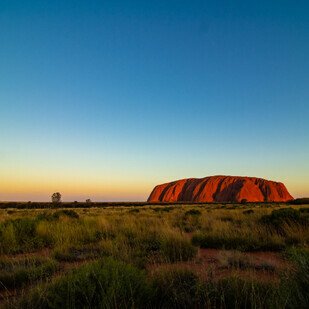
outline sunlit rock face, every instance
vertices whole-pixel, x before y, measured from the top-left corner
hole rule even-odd
[[[179,180],[168,183],[157,185],[153,190],[148,198],[148,202],[245,202],[284,202],[292,200],[294,199],[289,193],[283,183],[263,179],[254,177],[228,176],[209,176],[211,177],[199,178],[192,178]]]

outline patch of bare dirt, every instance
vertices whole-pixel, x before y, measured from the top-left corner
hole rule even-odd
[[[241,252],[229,250],[209,249],[199,249],[198,253],[195,259],[185,262],[181,262],[166,264],[152,264],[148,266],[148,268],[150,275],[159,270],[187,269],[193,271],[202,279],[212,279],[217,280],[226,277],[235,276],[254,279],[265,282],[270,281],[279,281],[281,273],[289,269],[293,266],[288,262],[278,253],[264,251],[262,252]]]

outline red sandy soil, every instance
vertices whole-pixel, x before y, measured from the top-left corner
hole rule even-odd
[[[233,176],[209,176],[211,177],[199,178],[201,179],[195,178],[184,179],[159,185],[154,188],[148,199],[148,202],[239,202],[245,201],[250,202],[284,202],[294,199],[289,193],[283,183],[266,180],[261,178]]]
[[[268,252],[250,252],[242,253],[229,250],[209,249],[199,249],[197,256],[194,260],[186,262],[179,262],[171,264],[161,263],[154,263],[149,265],[148,269],[151,274],[162,269],[167,269],[171,270],[176,269],[185,269],[192,270],[202,279],[210,278],[215,280],[234,275],[245,278],[255,279],[259,281],[273,281],[278,282],[280,273],[290,269],[292,269],[292,264],[283,259],[280,253]],[[246,267],[232,267],[226,263],[228,257],[233,255],[240,256],[240,260],[243,260],[250,264]]]
[[[192,270],[202,279],[208,279],[210,278],[215,280],[233,275],[245,278],[266,282],[279,282],[279,276],[281,272],[292,269],[293,265],[282,258],[281,253],[269,252],[251,252],[241,253],[230,250],[208,249],[199,249],[196,258],[188,262],[164,263],[160,263],[154,262],[149,264],[147,268],[150,276],[155,272],[164,269],[185,269]],[[0,292],[0,306],[10,301],[13,297],[27,292],[31,285],[22,288],[5,290]],[[68,271],[89,262],[89,260],[82,260],[73,262],[61,262],[59,270],[52,276],[54,278],[62,275]],[[49,257],[51,253],[51,249],[44,249],[34,253],[18,254],[13,256],[3,256],[14,260],[23,259],[27,257]],[[232,267],[226,263],[228,257],[236,256],[250,264],[246,268]],[[265,264],[269,266],[270,269],[265,269]]]

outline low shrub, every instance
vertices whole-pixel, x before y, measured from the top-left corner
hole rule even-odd
[[[201,212],[197,209],[191,209],[185,212],[185,216],[197,216],[201,215]]]
[[[58,218],[51,213],[44,211],[46,212],[41,213],[36,216],[36,219],[39,221],[45,221],[43,220],[50,221],[54,221],[58,219]]]
[[[300,212],[305,214],[309,213],[309,207],[304,207],[299,209]]]
[[[174,208],[172,206],[164,207],[159,206],[159,207],[150,208],[154,211],[157,212],[169,212],[173,210]]]
[[[246,210],[245,211],[244,209],[243,214],[248,215],[255,213],[254,212],[254,210],[250,209]]]
[[[221,219],[220,220],[223,222],[232,222],[235,220],[231,217],[227,216],[223,216],[219,218]]]
[[[208,248],[225,249],[229,250],[233,249],[241,251],[254,251],[263,250],[278,251],[284,249],[285,245],[283,242],[278,241],[270,239],[252,239],[248,237],[244,237],[236,235],[209,235],[201,233],[198,233],[192,236],[192,243],[197,246],[204,248]]]
[[[296,205],[309,204],[309,198],[297,198],[299,199],[295,199],[289,202],[291,204]]]
[[[79,217],[78,213],[73,210],[69,209],[64,209],[57,211],[53,213],[53,216],[58,219],[58,218],[62,216],[66,216],[74,219],[78,219]]]
[[[149,232],[149,233],[143,235],[138,239],[138,243],[137,246],[147,253],[152,252],[156,252],[160,250],[161,246],[161,235],[160,235],[157,233],[153,232]]]
[[[131,209],[127,212],[131,214],[139,213],[141,211],[139,209],[135,208]]]
[[[284,236],[288,236],[285,230],[284,225],[293,226],[297,225],[296,224],[304,226],[308,223],[309,219],[307,216],[302,216],[301,212],[292,208],[284,208],[277,210],[273,210],[271,214],[269,215],[265,215],[261,217],[260,222],[265,225],[267,225],[273,228],[279,233]]]
[[[278,227],[284,222],[292,222],[297,223],[301,221],[301,217],[299,211],[292,208],[282,208],[284,209],[273,210],[271,214],[269,215],[265,215],[261,217],[261,222],[266,224],[270,224],[274,226]]]
[[[197,230],[201,227],[202,216],[201,215],[201,211],[197,209],[191,209],[180,215],[179,218],[175,217],[175,227],[176,227],[187,233],[189,233],[193,232]]]
[[[52,213],[45,211],[41,213],[36,216],[36,220],[41,221],[45,221],[43,220],[49,221],[53,221],[57,220],[62,216],[64,216],[75,219],[78,219],[79,217],[78,212],[77,214],[74,210],[66,209],[61,209],[63,210],[54,211],[56,212]]]

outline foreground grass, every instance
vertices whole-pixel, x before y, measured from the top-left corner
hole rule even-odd
[[[305,308],[309,306],[308,253],[309,232],[308,227],[308,208],[301,205],[288,208],[275,205],[216,205],[190,206],[177,205],[173,206],[115,207],[106,208],[46,210],[8,209],[0,210],[0,284],[3,292],[2,303],[9,307],[20,308],[169,308],[228,308]],[[202,270],[208,274],[202,277],[197,252],[199,247],[233,251],[225,253],[215,275],[210,267]],[[293,266],[283,270],[266,261],[256,265],[243,252],[274,251]]]
[[[203,308],[207,307],[212,308],[307,308],[308,302],[308,274],[309,270],[308,257],[305,258],[304,253],[292,253],[297,256],[297,271],[284,279],[278,284],[270,282],[266,284],[259,281],[230,276],[223,279],[202,281],[193,271],[180,269],[159,271],[155,272],[151,278],[147,278],[145,272],[131,265],[108,258],[90,263],[72,272],[67,276],[59,278],[48,284],[37,286],[28,296],[21,299],[16,306],[23,308],[156,308]]]

